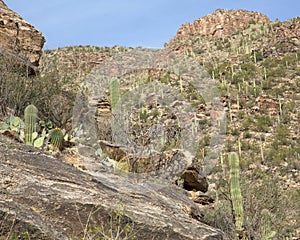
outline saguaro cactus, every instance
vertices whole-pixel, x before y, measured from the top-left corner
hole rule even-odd
[[[228,157],[229,157],[230,174],[229,178],[230,186],[230,192],[231,196],[232,208],[235,224],[236,230],[239,234],[243,232],[244,217],[242,200],[242,196],[240,187],[239,176],[239,158],[237,153],[230,153]]]
[[[29,145],[33,145],[34,137],[33,137],[36,130],[37,116],[38,110],[33,104],[29,105],[25,108],[24,114],[25,122],[24,120],[25,130],[25,144]]]
[[[120,84],[119,79],[115,78],[114,77],[111,81],[110,89],[111,105],[111,106],[113,110],[120,99]]]

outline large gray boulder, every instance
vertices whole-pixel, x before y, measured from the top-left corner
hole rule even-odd
[[[0,236],[7,236],[13,232],[21,236],[25,233],[32,239],[74,239],[74,237],[83,238],[86,229],[101,229],[100,226],[114,228],[112,212],[119,209],[121,205],[125,208],[125,213],[118,222],[123,226],[131,225],[130,233],[136,236],[136,239],[161,239],[166,240],[187,239],[225,239],[224,233],[200,222],[202,214],[199,208],[180,190],[174,187],[148,181],[139,182],[129,177],[116,174],[99,169],[98,173],[93,176],[66,163],[58,158],[48,155],[40,150],[21,144],[16,143],[0,134]]]

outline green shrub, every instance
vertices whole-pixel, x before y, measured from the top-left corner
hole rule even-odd
[[[258,116],[257,119],[256,126],[256,130],[262,132],[267,132],[269,131],[269,127],[273,125],[273,123],[271,117],[267,115],[260,115],[262,116]]]
[[[0,62],[0,116],[5,116],[11,114],[22,117],[26,106],[33,103],[39,110],[39,118],[46,120],[51,120],[57,127],[64,127],[70,119],[72,115],[73,104],[76,94],[75,89],[67,90],[65,86],[66,86],[70,79],[66,79],[59,76],[54,71],[44,74],[39,74],[36,76],[27,76],[24,72],[23,67],[18,65],[15,59],[11,58],[2,58]]]
[[[254,118],[251,116],[247,116],[242,122],[242,129],[248,131],[246,130],[250,130],[250,129],[254,124]]]

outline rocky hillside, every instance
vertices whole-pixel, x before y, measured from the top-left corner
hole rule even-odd
[[[285,139],[293,150],[281,160],[289,161],[291,169],[298,162],[299,144],[299,102],[300,98],[299,89],[299,60],[300,44],[299,40],[300,28],[300,19],[296,18],[286,22],[269,22],[268,18],[262,14],[243,11],[233,11],[217,10],[216,12],[198,20],[192,24],[182,25],[176,36],[166,47],[186,53],[196,59],[200,64],[204,65],[211,76],[217,80],[228,112],[230,138],[235,140],[249,138],[249,142],[255,143],[256,147],[262,144],[266,147],[270,148],[277,136],[279,129],[286,128],[286,134]],[[218,36],[204,29],[223,29]],[[232,26],[237,26],[235,32],[232,31]],[[276,158],[269,156],[272,163]],[[243,15],[243,21],[239,18]],[[199,29],[200,23],[203,28]],[[231,19],[226,21],[223,19]]]
[[[168,134],[158,143],[162,152],[146,158],[127,151],[121,145],[114,142],[110,122],[115,119],[112,87],[107,87],[103,98],[93,98],[86,102],[85,108],[92,107],[93,115],[90,119],[96,120],[98,138],[101,150],[92,148],[87,151],[90,156],[96,151],[97,158],[91,162],[87,156],[82,160],[79,156],[78,148],[67,140],[63,150],[59,154],[63,159],[84,171],[95,173],[99,164],[114,164],[118,169],[126,172],[143,173],[153,172],[184,158],[180,158],[177,149],[185,143],[184,126],[179,125],[178,114],[173,112],[173,106],[185,107],[188,103],[193,107],[187,118],[199,140],[196,153],[192,162],[176,180],[171,182],[182,188],[204,213],[200,221],[220,229],[233,239],[237,233],[235,227],[237,221],[232,208],[232,198],[230,194],[229,164],[228,153],[235,152],[239,155],[240,183],[244,213],[243,229],[238,234],[245,239],[300,239],[299,217],[300,201],[299,189],[300,185],[300,130],[299,126],[300,118],[300,19],[296,18],[285,22],[271,22],[268,17],[260,13],[241,10],[217,10],[216,12],[180,27],[175,37],[165,44],[165,51],[172,51],[175,56],[185,55],[196,61],[203,69],[205,77],[214,80],[221,98],[221,104],[226,114],[226,121],[219,123],[226,131],[224,146],[214,159],[216,165],[208,176],[203,177],[202,168],[211,150],[212,130],[216,117],[212,111],[212,103],[205,101],[189,82],[189,77],[157,68],[142,69],[124,74],[118,79],[119,88],[113,91],[124,95],[141,85],[152,83],[157,86],[171,88],[180,93],[178,99],[162,91],[161,95],[170,97],[170,106],[162,106],[153,92],[141,91],[149,97],[140,108],[132,108],[130,118],[123,120],[130,122],[132,129],[128,138],[132,146],[142,145],[145,150],[156,124],[161,124]],[[87,46],[76,46],[44,51],[41,58],[39,70],[41,74],[31,79],[30,85],[24,78],[26,92],[22,89],[16,89],[24,101],[2,100],[10,111],[3,109],[2,113],[13,111],[21,117],[24,109],[29,102],[37,106],[42,121],[53,124],[40,126],[40,135],[43,128],[49,131],[56,126],[64,129],[73,136],[78,133],[71,130],[71,125],[74,118],[72,111],[76,94],[85,92],[86,77],[98,66],[109,65],[119,53],[127,53],[138,51],[150,54],[146,50],[121,47],[116,46],[112,48]],[[135,55],[117,63],[122,67],[127,66],[134,59]],[[43,147],[50,152],[54,152],[46,142]],[[80,98],[89,99],[88,93]],[[205,78],[200,80],[201,84],[205,85]]]
[[[278,239],[291,234],[296,240],[299,235],[299,210],[299,155],[300,151],[299,132],[300,71],[299,18],[294,19],[284,22],[272,22],[264,15],[260,13],[241,10],[234,11],[218,10],[213,13],[197,20],[192,23],[181,26],[176,35],[165,47],[184,54],[190,56],[203,66],[212,78],[216,80],[223,100],[224,108],[227,114],[227,133],[224,150],[219,157],[220,162],[209,177],[210,186],[215,186],[212,192],[227,195],[228,165],[227,153],[233,151],[238,152],[240,156],[240,166],[242,170],[242,190],[245,203],[245,210],[248,216],[247,229],[248,238],[262,239],[262,227],[254,226],[253,222],[261,226],[261,213],[264,208],[272,211],[273,223],[281,228],[274,227],[277,232]],[[49,66],[50,56],[56,56],[59,61],[58,68],[66,69],[62,66],[68,62],[86,66],[100,63],[104,55],[111,57],[119,51],[128,51],[133,50],[120,47],[109,49],[93,47],[70,47],[45,52],[42,61],[42,66]],[[209,149],[210,135],[205,130],[211,121],[208,105],[199,101],[198,106],[199,134],[200,140],[197,161],[201,163],[204,159]],[[208,208],[207,222],[228,232],[232,229],[232,224],[221,221],[226,218],[230,223],[228,200],[221,198],[212,209]],[[157,74],[154,70],[147,73],[167,84],[179,87],[178,78],[174,75],[167,73]],[[85,73],[80,71],[79,79],[84,79]],[[153,113],[150,109],[148,120],[151,121]],[[254,198],[257,203],[255,207],[251,205]],[[84,56],[84,60],[79,62],[80,56]],[[283,202],[289,199],[287,205]],[[69,71],[61,70],[65,74]],[[150,124],[145,120],[145,125]]]
[[[21,58],[28,59],[30,63],[34,66],[38,66],[40,57],[42,53],[42,50],[45,40],[40,31],[34,28],[31,24],[26,21],[19,15],[8,8],[5,3],[1,0],[0,3],[0,51],[6,50],[16,54]]]
[[[198,61],[218,83],[223,98],[228,118],[228,128],[226,144],[224,151],[225,157],[227,152],[234,151],[239,152],[244,181],[250,181],[244,184],[244,190],[245,202],[250,201],[249,195],[255,194],[257,203],[263,199],[260,192],[250,192],[266,179],[266,186],[270,180],[281,189],[293,192],[295,206],[289,210],[299,212],[299,177],[300,130],[299,126],[300,118],[300,38],[300,17],[284,22],[270,22],[267,17],[262,14],[240,10],[234,11],[217,10],[217,11],[192,23],[181,26],[176,35],[165,47],[185,53]],[[290,225],[299,226],[299,217],[295,215]],[[220,171],[227,172],[227,165],[221,160]],[[275,197],[274,192],[269,192],[266,201],[271,197]],[[295,234],[295,239],[299,239],[299,227]],[[215,181],[219,187],[223,184],[220,179]],[[272,214],[276,215],[283,210],[276,209]],[[220,178],[224,176],[216,174],[210,178]],[[284,200],[286,194],[281,195],[279,202]],[[280,207],[287,210],[283,203]],[[248,214],[250,215],[251,210],[249,205]]]

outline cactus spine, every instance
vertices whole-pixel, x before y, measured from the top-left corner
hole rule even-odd
[[[244,217],[242,201],[242,196],[240,187],[239,176],[239,158],[237,153],[230,153],[229,156],[230,175],[229,177],[230,187],[230,191],[232,207],[233,214],[237,233],[242,233],[243,231]]]
[[[37,115],[38,111],[36,107],[35,106],[31,104],[32,105],[28,105],[25,109],[24,114],[25,122],[24,120],[25,130],[25,144],[29,145],[33,145],[34,138],[34,134],[36,131]]]
[[[117,78],[113,78],[111,81],[110,89],[111,105],[112,109],[114,109],[115,108],[117,104],[120,99],[120,83],[118,79]]]
[[[50,139],[51,137],[50,141],[53,146],[59,150],[61,150],[63,141],[64,139],[64,135],[60,128],[56,128],[53,130],[52,131],[50,135]]]

